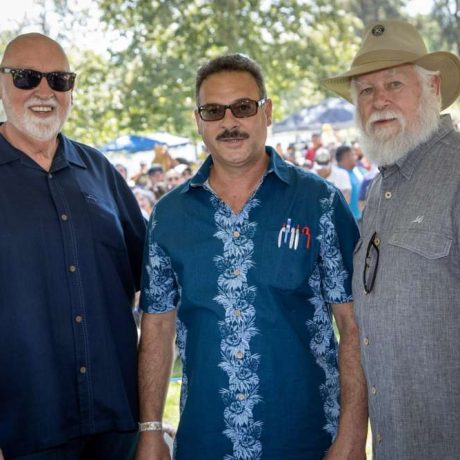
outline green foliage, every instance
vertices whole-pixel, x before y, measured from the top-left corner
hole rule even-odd
[[[339,69],[338,62],[348,63],[356,43],[355,29],[361,26],[359,22],[345,15],[333,1],[312,1],[214,0],[205,2],[201,0],[102,0],[103,19],[111,30],[118,30],[127,40],[126,49],[112,54],[112,64],[125,69],[121,90],[125,96],[125,107],[129,121],[124,128],[138,131],[160,129],[190,135],[195,133],[192,115],[194,104],[194,81],[196,70],[204,61],[224,53],[241,52],[251,56],[264,68],[269,92],[275,104],[275,118],[311,102],[313,93],[319,89],[318,79]]]

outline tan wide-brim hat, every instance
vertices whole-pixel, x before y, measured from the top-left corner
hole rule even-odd
[[[421,36],[416,28],[410,24],[396,20],[383,20],[372,23],[365,30],[361,46],[348,71],[338,76],[322,80],[321,84],[345,99],[352,102],[351,90],[351,78],[357,76],[410,63],[416,64],[428,70],[439,71],[441,76],[441,86],[442,106],[443,110],[455,102],[460,93],[460,60],[456,54],[444,51],[429,53]]]

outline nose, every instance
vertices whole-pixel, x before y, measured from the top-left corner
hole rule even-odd
[[[233,115],[232,110],[228,107],[227,106],[224,113],[224,117],[221,121],[222,125],[226,127],[239,125],[239,119]]]
[[[43,76],[39,84],[35,89],[35,92],[41,97],[48,97],[53,95],[54,93],[52,89],[50,87],[46,78],[46,77]]]
[[[380,88],[376,87],[374,91],[373,104],[375,108],[381,110],[387,108],[390,103],[388,91],[384,88]]]

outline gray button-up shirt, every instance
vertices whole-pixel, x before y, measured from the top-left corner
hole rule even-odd
[[[356,248],[353,290],[357,318],[359,323],[363,365],[367,380],[375,460],[458,460],[460,456],[460,256],[459,242],[460,212],[460,134],[453,130],[450,117],[446,116],[441,119],[440,129],[427,141],[393,165],[382,170],[372,185],[363,218],[362,239]],[[378,264],[374,286],[370,293],[365,294],[363,279],[364,266],[369,243],[376,231],[377,240],[369,251],[369,272]]]

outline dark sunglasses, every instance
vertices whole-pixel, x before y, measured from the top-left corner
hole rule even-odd
[[[253,116],[258,112],[258,108],[265,104],[267,100],[265,97],[257,101],[249,99],[243,99],[229,105],[213,104],[208,104],[197,107],[198,112],[202,120],[207,121],[217,121],[224,118],[226,110],[229,109],[235,118],[245,118]]]
[[[19,89],[28,90],[35,88],[39,85],[44,76],[47,80],[48,84],[53,91],[65,92],[73,89],[76,76],[76,73],[58,71],[45,73],[29,69],[17,69],[5,67],[0,67],[0,72],[12,75],[14,86]]]
[[[372,290],[374,286],[378,267],[379,259],[379,253],[380,239],[375,231],[369,242],[367,249],[364,268],[363,275],[364,292],[368,295]]]

